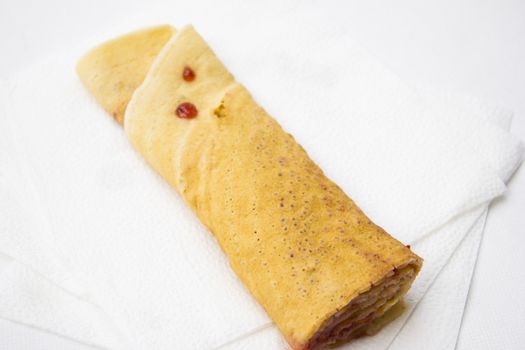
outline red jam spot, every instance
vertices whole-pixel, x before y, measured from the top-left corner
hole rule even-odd
[[[185,81],[190,82],[194,80],[195,78],[195,74],[193,70],[188,66],[185,66],[183,72],[182,76]]]
[[[179,118],[190,119],[195,117],[198,115],[198,111],[194,104],[193,104],[189,102],[185,102],[181,104],[176,108],[176,114]]]

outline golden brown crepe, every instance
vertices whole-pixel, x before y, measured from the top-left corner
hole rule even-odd
[[[270,316],[293,349],[316,349],[353,338],[376,329],[380,317],[401,299],[409,288],[421,266],[423,260],[372,222],[340,188],[328,179],[291,135],[286,133],[253,99],[245,88],[236,81],[193,28],[187,27],[171,38],[154,61],[143,83],[134,94],[126,110],[124,126],[131,143],[144,157],[183,197],[213,234],[230,261],[231,267]],[[192,103],[198,111],[196,118],[186,119],[178,117],[176,112],[182,103]],[[195,72],[195,79],[190,82],[183,79],[183,71],[189,67]],[[120,103],[128,102],[119,95]]]
[[[107,42],[93,49],[80,60],[77,66],[77,72],[82,81],[103,108],[117,121],[122,124],[125,109],[133,93],[143,81],[151,64],[162,48],[175,32],[174,28],[167,25],[137,31]]]

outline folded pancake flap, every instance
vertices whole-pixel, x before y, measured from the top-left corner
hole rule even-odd
[[[127,107],[124,120],[125,131],[133,145],[153,168],[176,189],[214,236],[228,258],[232,268],[255,298],[264,308],[293,349],[317,349],[371,332],[372,327],[406,293],[421,267],[422,259],[371,221],[339,187],[326,177],[301,146],[270,116],[256,103],[245,88],[236,81],[192,27],[186,27],[170,38],[151,65],[142,85],[136,90]],[[197,111],[189,118],[179,116],[180,107],[190,105]],[[185,81],[184,72],[189,67],[195,73],[194,79]]]
[[[77,66],[77,72],[82,81],[94,96],[100,105],[122,125],[126,106],[136,88],[143,82],[151,64],[167,41],[172,37],[175,29],[167,24],[134,32],[107,42],[91,50],[80,60]]]

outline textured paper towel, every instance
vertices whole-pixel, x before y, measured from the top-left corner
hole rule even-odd
[[[101,309],[106,318],[115,324],[126,348],[212,348],[263,326],[269,321],[230,271],[222,254],[209,234],[204,230],[178,197],[131,149],[122,132],[94,103],[81,88],[73,73],[74,56],[61,55],[35,66],[17,78],[10,99],[9,114],[22,157],[28,161],[29,180],[38,191],[39,206],[32,211],[44,210],[42,217],[49,225],[49,229],[24,232],[28,237],[18,237],[19,242],[32,242],[35,235],[51,243],[67,276],[74,276],[74,282],[64,288]],[[410,242],[420,238],[461,212],[486,202],[503,191],[506,174],[517,166],[518,141],[483,118],[474,118],[463,110],[428,101],[386,70],[335,27],[312,28],[308,25],[310,13],[304,13],[286,19],[288,24],[275,22],[275,27],[266,33],[266,41],[248,40],[228,43],[229,32],[221,33],[221,40],[209,25],[201,31],[214,42],[230,68],[253,91],[255,96],[304,146],[333,179],[376,221],[400,239]],[[422,295],[450,254],[432,255],[437,250],[431,248],[416,292]],[[21,261],[31,263],[36,254],[21,249],[6,252]],[[469,227],[450,231],[451,253]],[[372,340],[378,344],[387,341],[387,332],[383,332]],[[32,268],[44,277],[50,273],[36,263]],[[61,278],[49,278],[60,285]]]
[[[486,211],[480,217],[445,267],[414,311],[402,330],[397,336],[389,348],[391,350],[397,350],[422,349],[423,343],[426,350],[454,349],[456,344],[465,305],[483,232],[486,215]],[[411,340],[415,338],[419,339],[418,343]]]
[[[436,263],[436,253],[441,253],[441,263],[443,263],[443,259],[450,254],[450,250],[455,246],[462,236],[461,232],[466,230],[465,224],[461,224],[458,226],[458,223],[450,223],[446,226],[448,233],[444,230],[438,235],[432,235],[431,238],[436,238],[435,243],[431,243],[434,249],[430,249],[428,252],[422,251],[428,258],[427,265],[434,266],[438,266],[440,262]],[[275,340],[272,336],[265,333],[254,335],[253,338],[249,338],[250,341],[254,341],[261,346],[265,344],[272,343],[280,344],[281,342],[280,337],[278,337],[278,333],[274,330],[274,334]],[[420,287],[420,285],[427,285],[432,277],[430,273],[432,269],[425,269],[416,284],[416,285],[410,295],[411,295],[410,299],[413,301],[417,298],[414,293],[416,291],[424,291],[424,287]],[[394,336],[397,331],[398,330],[390,328],[381,332],[381,338],[385,344],[389,342],[389,337]],[[229,345],[241,348],[246,345],[245,341],[240,341]],[[447,294],[445,293],[456,290],[455,288],[446,290],[440,295],[442,303]],[[463,215],[468,220],[461,220],[468,223],[468,222],[472,221],[472,218],[479,214],[473,213],[475,215]],[[410,344],[421,344],[413,339],[421,339],[412,335]],[[464,263],[457,266],[462,272],[464,268],[469,265]],[[374,348],[377,348],[379,338],[375,337],[373,342]],[[436,318],[436,310],[431,310],[433,317],[429,319],[432,320]],[[449,310],[453,309],[454,304],[447,303],[447,309]],[[416,244],[414,249],[418,249],[421,244],[422,243]],[[452,227],[458,227],[456,231],[451,230]],[[9,301],[9,298],[1,298],[5,301]],[[422,240],[432,242],[429,238]],[[428,319],[428,313],[423,313]],[[266,339],[261,342],[261,336]],[[361,345],[356,348],[361,348],[364,346]],[[434,328],[434,332],[436,332],[437,328]],[[470,216],[471,220],[466,217]],[[37,284],[41,283],[37,280]],[[427,244],[428,248],[431,245]],[[47,287],[48,289],[53,287]],[[427,323],[429,322],[427,318]]]

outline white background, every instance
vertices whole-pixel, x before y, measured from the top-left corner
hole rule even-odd
[[[466,94],[477,96],[513,110],[515,114],[512,131],[525,140],[525,1],[521,0],[418,0],[370,1],[356,2],[319,2],[319,6],[347,14],[349,24],[354,30],[354,38],[406,80],[415,84],[433,85]],[[521,168],[510,183],[510,190],[505,197],[497,200],[491,208],[458,344],[458,349],[525,349],[525,187],[525,169]],[[137,0],[115,1],[70,1],[64,0],[38,1],[0,0],[0,79],[8,78],[27,64],[48,53],[65,48],[78,45],[78,41],[116,22],[130,18],[149,6]],[[82,345],[21,325],[0,319],[0,349],[88,349]],[[274,6],[278,16],[280,7],[265,1],[253,5],[255,16],[259,6]],[[184,14],[174,14],[170,17],[177,18],[177,25],[184,24]]]

